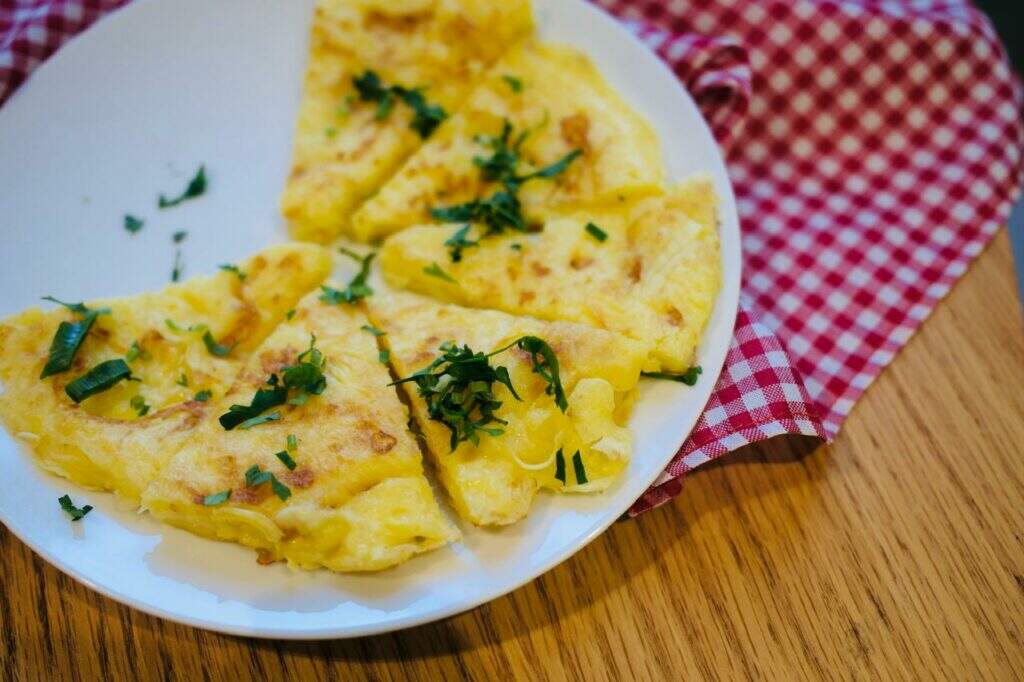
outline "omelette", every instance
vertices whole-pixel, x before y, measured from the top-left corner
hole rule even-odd
[[[312,24],[308,62],[296,127],[291,169],[281,201],[282,212],[297,239],[325,242],[348,232],[350,213],[388,178],[459,105],[478,77],[513,44],[526,36],[533,27],[529,0],[318,0]]]
[[[591,492],[606,489],[627,466],[632,450],[632,437],[625,423],[645,355],[643,345],[622,335],[568,322],[549,322],[492,311],[482,311],[441,304],[410,294],[377,295],[367,300],[370,318],[388,349],[394,372],[400,377],[430,457],[455,509],[464,518],[477,525],[505,525],[525,517],[539,488],[560,492]],[[449,422],[434,418],[423,387],[442,390],[465,377],[463,388],[484,400],[459,424],[460,439]],[[495,353],[484,368],[479,357],[449,366],[448,374],[435,378],[427,375],[439,369],[440,356]],[[467,398],[458,406],[437,402],[436,418],[466,405]],[[488,371],[492,385],[484,390]]]
[[[722,282],[715,195],[710,177],[698,174],[667,190],[663,195],[644,199],[627,208],[604,211],[583,211],[548,222],[540,232],[525,234],[511,232],[488,236],[479,228],[418,226],[389,237],[381,251],[381,263],[386,282],[395,287],[412,290],[441,300],[479,308],[494,308],[515,314],[582,323],[628,335],[648,348],[644,371],[684,373],[690,366]]]
[[[211,415],[233,415],[232,405],[249,406],[257,392],[288,386],[292,373],[310,373],[315,378],[305,394],[289,389],[288,400],[254,417],[255,422],[234,424],[223,417],[208,419],[143,494],[142,506],[161,520],[203,536],[240,543],[258,549],[261,562],[284,560],[295,567],[353,571],[380,570],[457,539],[459,533],[443,514],[424,475],[420,450],[407,428],[408,414],[390,383],[387,366],[382,364],[375,336],[364,329],[368,321],[358,306],[327,304],[314,291],[298,307],[295,315],[275,330],[251,356],[227,395],[214,402]]]
[[[42,467],[86,487],[114,491],[134,503],[177,448],[191,438],[209,408],[209,399],[223,396],[247,355],[263,341],[298,300],[327,277],[332,262],[327,251],[315,245],[289,244],[270,248],[237,265],[237,269],[174,284],[159,292],[114,299],[47,311],[34,308],[0,321],[0,380],[5,388],[0,397],[0,418],[17,438],[27,445]],[[85,330],[75,355],[64,370],[51,372],[54,355],[51,338]],[[107,380],[118,380],[105,390],[91,395],[105,370]]]
[[[658,192],[663,174],[659,142],[650,125],[617,95],[586,55],[570,47],[526,42],[516,47],[490,71],[457,113],[445,122],[384,186],[352,216],[351,233],[360,240],[372,240],[432,219],[430,211],[493,198],[507,186],[507,177],[523,178],[547,169],[541,176],[517,184],[516,193],[525,224],[534,224],[568,207],[615,204]],[[568,159],[563,171],[558,164]]]

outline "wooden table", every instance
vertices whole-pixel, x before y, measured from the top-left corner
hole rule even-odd
[[[513,594],[455,618],[395,634],[351,641],[311,643],[267,642],[213,634],[157,620],[97,595],[47,565],[1,528],[3,563],[0,586],[0,678],[80,678],[271,679],[290,673],[303,679],[541,679],[842,678],[1007,679],[1024,674],[1024,331],[1005,230],[858,405],[834,445],[822,448],[794,438],[748,449],[692,474],[677,500],[636,520],[619,523],[574,558]]]

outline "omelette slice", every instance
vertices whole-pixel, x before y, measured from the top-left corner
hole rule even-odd
[[[304,365],[316,382],[321,374],[326,383],[306,395],[302,405],[277,405],[262,414],[268,421],[226,429],[215,419],[208,420],[196,437],[174,458],[143,496],[143,506],[163,521],[206,537],[237,542],[259,550],[261,562],[281,560],[305,569],[324,567],[337,571],[380,570],[457,539],[458,532],[442,513],[423,472],[421,454],[407,427],[408,414],[390,383],[387,366],[381,362],[374,335],[362,329],[368,321],[357,306],[323,304],[313,292],[302,302],[292,320],[281,325],[254,353],[227,396],[217,402],[214,415],[228,413],[230,404],[249,405],[257,391],[267,390],[270,375],[289,381],[288,367]],[[299,394],[290,392],[291,403]]]
[[[369,200],[352,216],[352,233],[357,239],[368,240],[383,237],[405,227],[431,221],[430,210],[488,198],[501,191],[500,172],[505,163],[520,177],[551,166],[573,153],[580,153],[562,172],[524,182],[517,192],[526,223],[538,223],[568,207],[616,204],[635,197],[656,193],[662,182],[662,161],[659,142],[650,125],[616,94],[587,56],[569,47],[528,42],[516,47],[490,71],[457,114],[440,126],[428,142]],[[511,155],[517,157],[518,163],[508,164]],[[495,146],[506,137],[500,150]]]
[[[441,304],[407,293],[368,298],[369,315],[374,325],[384,332],[394,372],[404,379],[422,370],[439,371],[435,363],[447,348],[453,353],[498,353],[487,359],[499,377],[503,366],[519,400],[499,378],[490,388],[493,401],[471,411],[472,424],[460,423],[470,434],[452,447],[455,433],[447,424],[430,418],[430,407],[415,379],[402,383],[440,479],[460,516],[477,525],[506,525],[526,516],[537,491],[542,488],[560,492],[588,492],[606,489],[627,466],[632,450],[632,437],[625,423],[645,355],[643,345],[618,334],[571,323],[549,322],[492,311],[481,311]],[[534,369],[544,356],[540,339],[554,355],[560,390],[549,391],[553,385]],[[461,376],[472,375],[465,391],[485,390],[479,367],[462,364]],[[434,386],[440,390],[456,379],[448,373]],[[500,350],[524,337],[534,337],[531,343]],[[542,371],[550,372],[552,363],[543,363]],[[559,395],[564,394],[564,412],[559,405]]]
[[[436,124],[454,111],[479,75],[511,45],[527,35],[533,26],[529,0],[319,0],[314,14],[307,68],[295,132],[292,166],[280,205],[296,239],[325,242],[346,231],[351,212],[380,186],[425,139]]]
[[[659,197],[644,199],[630,209],[579,214],[547,223],[541,232],[527,234],[511,233],[481,237],[481,230],[474,228],[463,233],[463,241],[478,241],[457,251],[451,246],[462,228],[425,226],[411,228],[389,238],[381,251],[382,269],[388,284],[463,305],[490,308],[551,320],[567,320],[617,332],[638,340],[649,349],[644,371],[683,372],[689,368],[721,285],[721,273],[715,195],[710,178],[700,175],[686,180]],[[437,276],[436,265],[448,276]]]
[[[245,358],[286,315],[287,310],[328,275],[332,260],[326,250],[313,245],[291,244],[270,248],[239,264],[237,272],[224,271],[167,287],[164,291],[89,303],[88,309],[110,311],[97,316],[68,370],[40,379],[56,331],[61,323],[78,324],[83,314],[60,308],[45,312],[36,307],[0,322],[0,380],[5,388],[0,398],[0,417],[11,432],[29,447],[41,466],[86,487],[114,491],[134,502],[181,443],[190,438],[210,405],[205,400],[223,395]],[[132,376],[76,404],[65,390],[99,364],[124,360]]]

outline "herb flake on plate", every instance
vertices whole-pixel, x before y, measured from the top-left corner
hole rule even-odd
[[[57,499],[62,509],[70,516],[72,521],[79,521],[94,508],[90,505],[85,505],[80,508],[75,506],[69,495],[65,494]]]
[[[75,403],[79,403],[91,396],[107,390],[122,380],[131,378],[131,370],[123,359],[118,358],[99,363],[85,374],[70,382],[65,388],[65,392]]]
[[[162,209],[177,206],[183,202],[200,196],[204,194],[207,188],[207,180],[205,172],[205,166],[201,165],[184,190],[179,196],[172,198],[167,198],[164,194],[160,194],[158,200],[158,208]]]

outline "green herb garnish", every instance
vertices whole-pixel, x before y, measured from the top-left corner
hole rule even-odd
[[[297,437],[293,434],[289,434],[286,439],[286,447],[289,452],[295,452],[297,449]]]
[[[572,461],[577,484],[583,484],[587,483],[587,478],[586,473],[580,452],[578,449],[572,457]]]
[[[158,200],[158,207],[162,209],[175,206],[185,201],[202,195],[205,191],[207,187],[207,180],[205,174],[205,166],[201,165],[195,175],[189,182],[185,190],[177,198],[169,199],[161,193]]]
[[[290,470],[294,470],[297,466],[297,464],[287,451],[280,451],[274,455]]]
[[[188,387],[189,383],[186,374],[182,373],[176,381],[176,384],[183,387]]]
[[[390,353],[388,349],[379,350],[378,359],[381,364],[388,364],[390,359]]]
[[[603,242],[607,240],[608,234],[598,226],[592,222],[588,222],[585,227],[585,230],[599,242]]]
[[[63,321],[59,324],[51,343],[47,361],[40,375],[41,379],[66,371],[71,367],[75,356],[98,316],[110,312],[109,308],[93,310],[80,303],[69,304],[48,296],[43,299],[55,302],[83,317],[78,321],[74,322]]]
[[[111,314],[111,309],[107,307],[92,309],[86,306],[82,302],[74,303],[70,303],[62,301],[51,296],[45,296],[41,299],[58,304],[73,312],[83,316],[92,313],[99,315]]]
[[[338,305],[342,303],[354,303],[373,294],[373,289],[365,283],[369,275],[371,262],[377,254],[373,251],[365,256],[361,256],[354,252],[343,247],[339,247],[339,252],[353,259],[361,265],[358,273],[349,283],[345,290],[340,290],[326,286],[321,286],[322,292],[319,298],[323,302],[334,305]]]
[[[278,480],[276,476],[270,472],[265,471],[261,471],[259,465],[254,465],[245,472],[245,481],[247,487],[255,487],[270,481],[272,490],[282,501],[286,501],[291,495],[290,489]]]
[[[285,315],[286,320],[292,320],[296,313],[296,311],[294,308],[288,310]]]
[[[244,282],[247,277],[247,273],[241,270],[237,265],[231,264],[221,264],[219,267],[220,270],[233,273],[240,281]]]
[[[201,402],[205,402],[209,400],[212,396],[212,392],[208,390],[201,390],[196,393],[193,397],[194,400]]]
[[[134,362],[136,359],[149,360],[151,357],[150,353],[141,346],[138,340],[132,341],[132,343],[128,351],[125,356],[125,360],[128,362]]]
[[[423,268],[423,272],[428,275],[439,278],[454,284],[457,284],[457,280],[447,273],[435,262],[429,266]]]
[[[257,390],[251,403],[247,406],[234,404],[229,407],[229,411],[219,417],[219,422],[225,430],[230,430],[258,416],[268,409],[285,404],[287,400],[287,388],[280,384],[276,374],[272,374],[266,384],[271,388],[261,388]]]
[[[555,396],[555,402],[564,413],[568,406],[560,380],[558,361],[549,345],[537,337],[525,336],[488,354],[478,353],[464,345],[461,349],[451,340],[440,346],[441,355],[428,366],[389,385],[416,382],[419,394],[427,403],[429,417],[444,424],[451,432],[450,445],[453,452],[459,443],[468,440],[478,446],[480,431],[492,436],[502,435],[503,430],[490,424],[507,424],[494,413],[503,404],[494,397],[493,385],[496,381],[506,386],[516,400],[520,400],[505,366],[492,367],[488,359],[509,349],[514,346],[530,354],[534,372],[539,374],[549,383],[545,393]]]
[[[144,221],[141,219],[129,214],[124,214],[124,229],[130,233],[134,234],[141,230],[144,225]]]
[[[203,505],[208,506],[217,506],[226,502],[230,499],[232,491],[229,489],[224,491],[206,496],[203,499]]]
[[[427,138],[447,117],[447,113],[441,106],[428,104],[420,88],[406,88],[398,85],[386,86],[374,71],[368,70],[361,75],[353,78],[353,83],[357,90],[362,101],[377,102],[376,120],[384,120],[389,116],[397,98],[412,110],[414,115],[410,125],[422,138]]]
[[[120,381],[131,376],[130,369],[123,359],[118,358],[100,363],[81,376],[70,382],[65,388],[65,392],[77,404],[91,396],[109,389]]]
[[[369,325],[364,325],[360,328],[376,337],[385,335],[387,333],[373,326]]]
[[[183,230],[173,232],[172,237],[172,242],[175,244],[180,244],[188,237],[188,232]]]
[[[566,482],[566,477],[565,460],[562,448],[560,448],[556,451],[555,458],[555,478],[560,481],[564,485]]]
[[[287,389],[293,389],[298,391],[298,395],[289,400],[289,404],[298,405],[304,404],[311,395],[320,395],[326,387],[326,378],[323,373],[327,361],[319,350],[315,348],[316,336],[312,335],[309,348],[298,356],[297,364],[284,368],[282,376],[284,385]]]
[[[510,245],[510,249],[516,251],[522,251],[522,244],[518,243],[513,243]]]
[[[670,380],[682,383],[688,386],[694,386],[697,382],[699,377],[702,373],[702,367],[698,366],[693,366],[681,374],[677,374],[661,372],[641,372],[641,376],[658,379]]]
[[[479,240],[475,240],[467,239],[466,236],[471,228],[471,224],[467,224],[460,228],[448,239],[443,244],[449,248],[449,254],[452,262],[459,262],[462,260],[463,250],[467,248],[479,247]]]
[[[207,349],[210,354],[219,357],[225,357],[229,355],[235,346],[236,344],[229,346],[218,344],[208,329],[204,332],[203,341]]]
[[[256,416],[245,421],[238,425],[239,429],[247,430],[256,426],[274,421],[277,421],[281,419],[280,413],[275,412],[272,413]]]
[[[171,278],[171,282],[178,282],[180,279],[184,268],[182,260],[182,253],[180,248],[175,251],[174,265],[172,269]]]
[[[135,395],[130,401],[130,405],[136,412],[139,417],[145,416],[150,410],[150,406],[145,401],[142,395]]]
[[[512,75],[506,74],[501,77],[508,85],[514,93],[520,93],[523,89],[523,83],[521,79]]]
[[[327,138],[333,138],[337,133],[337,128],[333,126],[329,126],[325,128],[324,133]]]
[[[94,508],[90,505],[85,505],[80,508],[75,507],[69,495],[66,494],[57,499],[62,509],[70,516],[72,521],[79,521]]]

